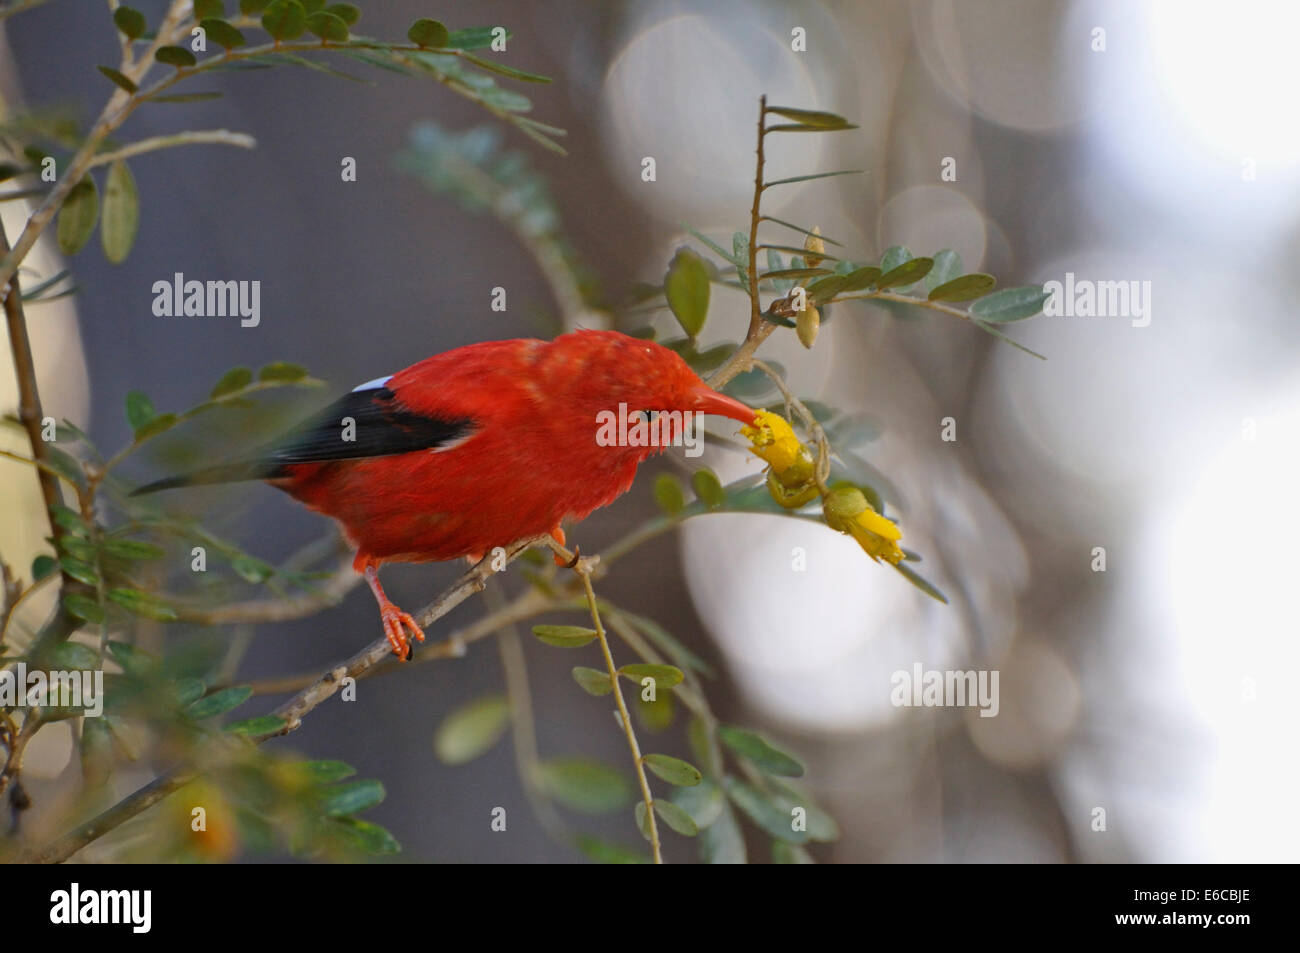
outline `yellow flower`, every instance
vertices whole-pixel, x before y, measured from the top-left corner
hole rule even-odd
[[[866,553],[874,560],[884,559],[891,564],[897,564],[905,557],[898,543],[902,534],[898,526],[872,508],[861,491],[854,487],[843,487],[831,491],[823,500],[823,508],[827,523],[831,527],[852,536]]]
[[[751,441],[751,451],[765,461],[779,474],[789,470],[799,462],[803,447],[787,421],[779,415],[763,410],[759,410],[752,425],[742,427],[740,432]]]

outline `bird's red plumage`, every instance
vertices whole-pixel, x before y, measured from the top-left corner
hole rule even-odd
[[[473,432],[449,446],[425,451],[290,466],[275,483],[308,506],[339,521],[358,550],[358,566],[391,561],[435,561],[485,553],[493,547],[550,531],[566,520],[579,520],[629,490],[639,463],[662,447],[600,446],[596,440],[598,412],[620,408],[723,412],[742,420],[753,411],[713,395],[711,409],[698,404],[703,382],[677,354],[655,343],[605,331],[577,331],[549,341],[523,339],[478,343],[433,356],[393,375],[386,385],[406,409],[432,417],[473,420]]]

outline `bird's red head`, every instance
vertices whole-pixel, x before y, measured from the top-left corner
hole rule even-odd
[[[612,417],[632,416],[630,423],[655,421],[661,414],[673,415],[671,421],[681,421],[687,413],[719,414],[745,424],[752,423],[756,412],[741,402],[710,389],[677,353],[652,341],[634,338],[619,332],[586,330],[569,333],[554,340],[547,349],[548,380],[565,380],[564,388],[570,408],[590,421],[593,432]],[[661,448],[653,446],[636,455],[643,458]]]

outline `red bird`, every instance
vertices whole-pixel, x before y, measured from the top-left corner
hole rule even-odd
[[[611,445],[600,425],[612,415],[676,411],[720,414],[750,424],[756,411],[707,387],[679,355],[658,344],[611,331],[575,331],[549,341],[522,339],[478,343],[435,355],[390,376],[363,384],[263,451],[237,461],[139,487],[135,494],[194,484],[263,479],[338,522],[357,551],[353,568],[363,573],[379,605],[384,630],[396,655],[409,657],[408,633],[421,642],[425,636],[415,620],[387,599],[376,572],[382,563],[441,561],[465,556],[476,562],[493,548],[547,532],[563,543],[562,522],[580,520],[630,489],[638,465],[664,445]]]

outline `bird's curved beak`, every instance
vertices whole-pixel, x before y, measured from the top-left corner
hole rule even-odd
[[[703,385],[693,389],[691,410],[724,416],[737,420],[745,424],[752,424],[757,414],[755,410],[734,399],[719,393]]]

